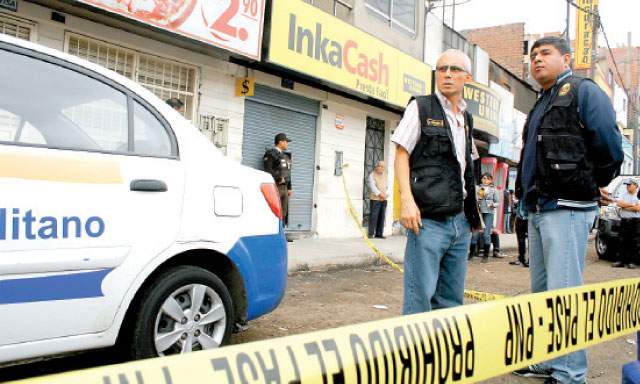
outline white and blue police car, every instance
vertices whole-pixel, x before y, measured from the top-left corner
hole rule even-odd
[[[235,326],[274,310],[282,298],[286,285],[287,251],[277,190],[269,174],[242,166],[224,156],[193,125],[146,89],[114,72],[54,50],[0,35],[0,231],[0,363],[122,344],[131,358],[163,356],[213,348],[226,344]]]

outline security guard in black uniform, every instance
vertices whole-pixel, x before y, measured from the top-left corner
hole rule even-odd
[[[289,198],[292,194],[291,177],[291,168],[292,164],[290,154],[286,152],[288,149],[288,144],[291,140],[287,137],[285,133],[280,133],[275,136],[274,141],[275,146],[265,152],[263,159],[264,163],[264,171],[270,173],[273,177],[279,191],[282,210],[282,216],[286,226],[288,223],[288,202]]]

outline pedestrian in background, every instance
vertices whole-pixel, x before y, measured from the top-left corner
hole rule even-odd
[[[462,96],[464,84],[471,79],[471,61],[467,55],[458,50],[447,50],[438,58],[435,77],[436,91],[431,95],[417,97],[409,103],[401,120],[391,139],[396,145],[395,172],[399,185],[401,205],[401,224],[408,229],[404,263],[404,293],[403,314],[409,314],[462,305],[464,297],[464,287],[467,265],[466,260],[471,234],[471,228],[479,228],[481,224],[475,198],[472,155],[472,136],[473,122]]]
[[[503,232],[507,234],[511,233],[511,223],[510,221],[511,217],[512,205],[511,194],[505,188],[503,191],[503,228],[504,228]]]
[[[285,133],[278,133],[274,139],[274,147],[267,150],[264,155],[263,159],[264,167],[264,171],[270,173],[274,179],[278,189],[280,198],[283,219],[285,226],[288,224],[288,205],[289,199],[292,195],[291,173],[292,165],[291,159],[287,151],[290,140]]]
[[[488,262],[489,253],[491,246],[491,238],[492,234],[495,210],[499,202],[498,192],[493,183],[493,179],[492,175],[488,173],[484,173],[481,177],[481,184],[476,187],[476,198],[478,202],[479,208],[484,224],[484,229],[482,233],[483,242],[482,247],[483,252],[481,261],[484,263]],[[493,257],[500,258],[499,251],[494,247]],[[475,236],[476,240],[480,234],[478,233]]]
[[[638,191],[638,183],[634,178],[629,178],[624,182],[627,190],[622,192],[620,197],[613,200],[620,209],[622,246],[619,252],[619,260],[611,265],[616,268],[622,267],[626,267],[630,269],[635,269],[638,263],[640,247],[640,200],[637,195]]]
[[[570,66],[571,52],[566,40],[556,37],[543,37],[533,44],[530,55],[532,76],[543,89],[527,119],[523,134],[523,146],[516,184],[516,195],[521,201],[519,209],[528,220],[529,258],[532,292],[540,292],[582,285],[588,236],[597,212],[597,201],[600,195],[599,188],[605,187],[617,174],[623,159],[621,135],[616,124],[616,118],[610,99],[593,81],[573,76]],[[517,375],[528,377],[546,377],[545,384],[585,384],[587,376],[587,359],[585,350],[580,350],[546,362],[515,371]]]
[[[165,102],[175,110],[183,115],[184,111],[184,103],[180,100],[177,98],[170,98],[165,101]]]
[[[526,256],[526,249],[527,247],[526,242],[528,230],[528,222],[526,218],[522,217],[519,210],[518,211],[519,201],[514,198],[514,210],[516,211],[515,226],[515,230],[517,239],[518,253],[518,260],[510,262],[509,264],[514,265],[521,265],[525,267],[529,266]]]
[[[383,235],[386,209],[387,205],[387,195],[388,191],[387,182],[387,175],[384,161],[379,161],[376,165],[373,172],[370,173],[367,180],[370,191],[369,200],[370,198],[370,214],[368,230],[368,237],[373,238],[374,237],[384,239]]]

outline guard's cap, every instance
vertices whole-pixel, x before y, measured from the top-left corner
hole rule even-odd
[[[636,179],[630,178],[628,180],[627,178],[624,182],[625,185],[629,185],[632,184],[638,186],[638,181]]]
[[[274,144],[278,144],[280,141],[284,141],[291,142],[291,140],[287,137],[285,133],[279,133],[275,136],[274,140]]]

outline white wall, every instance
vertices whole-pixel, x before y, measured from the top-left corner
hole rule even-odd
[[[618,84],[614,82],[614,100],[613,104],[616,115],[616,119],[619,126],[626,128],[627,124],[627,101],[628,99],[626,94],[622,87],[618,86]]]
[[[444,30],[442,21],[432,12],[427,14],[425,29],[426,31],[425,36],[426,36],[424,44],[424,62],[430,65],[434,68],[436,67],[438,57],[443,51],[443,30]]]
[[[319,171],[317,195],[318,205],[318,219],[316,229],[319,237],[331,237],[335,238],[360,236],[358,229],[347,208],[342,178],[334,175],[335,151],[343,151],[343,162],[349,166],[343,169],[349,195],[358,216],[358,221],[362,223],[364,177],[364,163],[366,124],[367,115],[385,121],[385,160],[389,177],[388,182],[390,195],[388,201],[385,228],[385,234],[391,234],[393,203],[393,164],[389,141],[391,128],[396,126],[401,116],[331,94],[325,104],[328,109],[322,109],[320,120],[320,152],[318,157]],[[344,116],[344,129],[336,129],[335,124],[336,113]]]
[[[486,85],[489,85],[489,68],[490,58],[488,53],[476,45],[474,49],[475,49],[475,59],[473,65],[473,77],[476,82]]]

